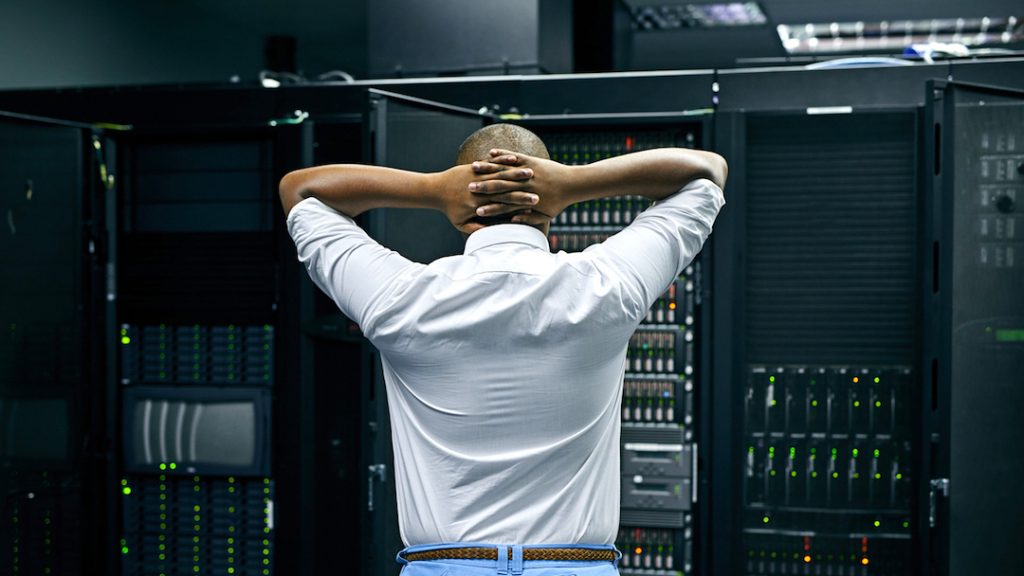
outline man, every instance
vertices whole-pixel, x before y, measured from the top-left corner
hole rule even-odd
[[[312,278],[380,351],[392,418],[400,530],[407,549],[400,554],[404,574],[616,575],[614,563],[619,506],[619,415],[627,341],[649,308],[699,251],[722,204],[727,167],[723,159],[712,153],[682,149],[648,150],[581,166],[566,166],[550,160],[540,139],[521,127],[499,123],[476,132],[461,146],[456,167],[433,175],[360,165],[323,166],[289,173],[279,186],[289,229]],[[351,218],[379,206],[440,209],[468,237],[464,253],[425,265],[410,261],[371,240]],[[640,195],[659,201],[618,234],[578,254],[551,254],[546,237],[550,219],[573,203],[616,195]]]

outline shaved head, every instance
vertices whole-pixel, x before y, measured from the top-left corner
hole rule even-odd
[[[503,149],[549,160],[549,155],[546,147],[539,137],[528,129],[512,124],[499,123],[483,127],[472,134],[463,142],[459,149],[456,161],[457,165],[468,164],[478,160],[490,160],[489,150],[496,148]]]

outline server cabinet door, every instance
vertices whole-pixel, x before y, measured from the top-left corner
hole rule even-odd
[[[367,122],[369,157],[377,165],[424,172],[439,171],[452,166],[459,146],[468,135],[483,126],[484,118],[473,111],[371,90]],[[403,546],[398,526],[394,466],[389,415],[379,355],[368,347],[365,359],[372,364],[368,378],[364,421],[368,426],[364,469],[367,475],[367,510],[364,534],[364,574],[371,576],[399,573],[394,556]],[[369,232],[379,242],[413,260],[425,263],[462,252],[465,241],[441,213],[423,210],[401,209],[381,209],[369,214]]]
[[[716,118],[720,150],[730,161],[728,204],[715,226],[713,385],[711,456],[712,554],[715,574],[827,574],[904,576],[915,573],[912,563],[914,505],[908,490],[912,485],[911,457],[917,449],[910,425],[913,393],[921,387],[914,366],[919,328],[916,317],[917,169],[918,112],[914,109],[857,110],[847,114],[765,113],[725,113]]]
[[[1024,217],[1018,204],[1024,199],[1024,93],[949,83],[935,83],[928,86],[930,146],[929,235],[926,258],[930,266],[925,280],[927,335],[924,364],[931,377],[928,412],[933,446],[927,497],[930,543],[928,574],[1024,574],[1024,553],[1021,549],[1024,500],[1015,496],[1024,467],[1020,446],[1024,445],[1024,429],[1020,422],[1020,409],[1024,404],[1024,303],[1019,292],[1024,285]]]
[[[90,456],[102,440],[102,422],[93,421],[93,411],[103,400],[94,371],[102,368],[89,362],[91,339],[102,319],[92,317],[91,287],[103,250],[92,224],[102,221],[102,208],[94,205],[88,172],[93,165],[87,161],[91,143],[87,126],[21,119],[0,112],[0,209],[4,218],[0,234],[0,362],[0,491],[4,496],[0,505],[0,572],[15,574],[84,574],[86,565],[100,571],[110,559],[101,553],[103,531],[90,524],[102,518],[102,502],[94,472],[102,470]]]

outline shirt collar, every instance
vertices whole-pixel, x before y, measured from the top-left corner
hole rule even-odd
[[[464,254],[468,255],[488,247],[501,244],[514,243],[523,244],[547,251],[551,250],[546,236],[539,230],[531,226],[520,224],[498,224],[485,227],[471,234],[466,241]]]

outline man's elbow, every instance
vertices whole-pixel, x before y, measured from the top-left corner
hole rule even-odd
[[[308,180],[303,173],[303,170],[297,170],[288,173],[281,179],[278,189],[281,202],[286,216],[290,213],[291,209],[297,204],[310,195],[307,185]]]
[[[718,154],[712,152],[708,152],[707,161],[707,178],[716,184],[720,188],[724,190],[728,174],[728,165],[725,159]]]

